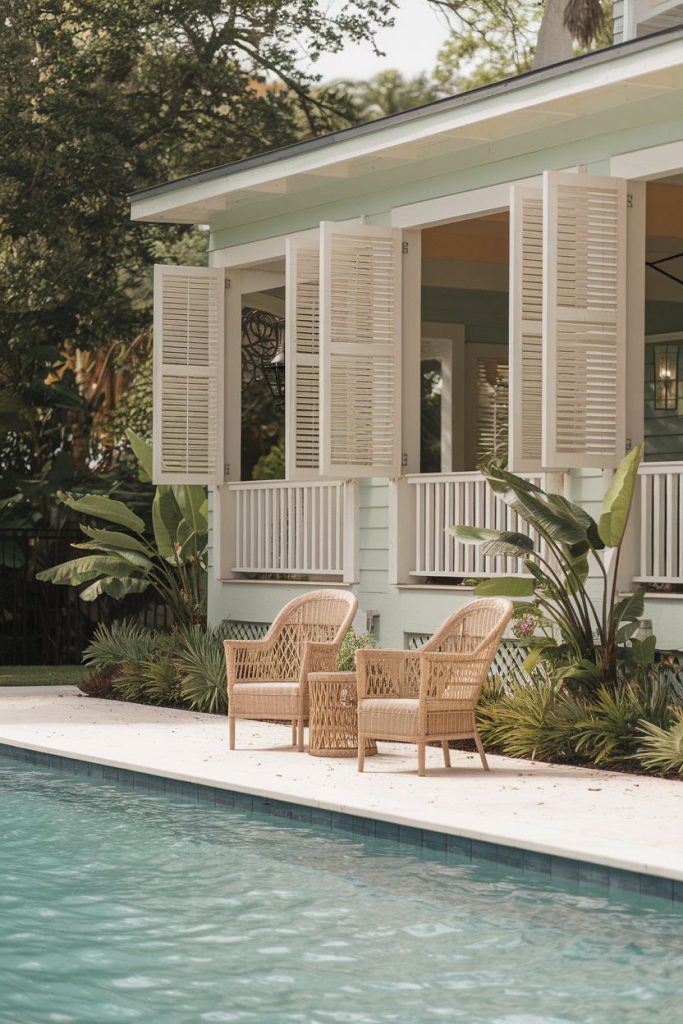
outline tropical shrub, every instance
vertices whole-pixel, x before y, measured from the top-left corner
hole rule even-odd
[[[576,723],[574,739],[576,752],[592,764],[610,766],[621,766],[635,761],[641,741],[639,730],[643,722],[654,728],[667,729],[671,723],[670,688],[654,676],[644,683],[640,681],[621,681],[614,687],[600,686],[593,700],[587,704],[584,717]]]
[[[227,686],[226,667],[223,642],[226,637],[224,628],[220,627],[204,630],[197,626],[192,626],[179,632],[175,662],[179,675],[179,687],[182,701],[193,710],[211,713],[225,713],[227,709]]]
[[[109,626],[100,624],[84,653],[84,661],[91,670],[82,689],[93,696],[112,696],[129,701],[180,706],[211,713],[225,712],[227,708],[227,689],[223,641],[227,631],[225,626],[209,629],[195,625],[182,627],[169,633],[161,633],[124,619]],[[102,678],[102,688],[97,684]]]
[[[478,728],[485,744],[513,757],[559,761],[573,758],[575,753],[573,739],[577,721],[586,713],[581,700],[566,692],[562,684],[545,673],[537,671],[529,682],[518,682],[505,690],[500,689],[495,693],[485,692],[477,713]]]
[[[116,599],[153,587],[171,610],[178,624],[203,623],[206,617],[206,579],[208,540],[207,500],[205,488],[198,485],[156,486],[151,509],[153,536],[149,538],[145,520],[121,501],[97,494],[78,497],[60,492],[59,497],[66,506],[89,520],[104,520],[109,526],[105,529],[82,522],[80,527],[87,540],[72,546],[89,553],[36,574],[39,580],[82,588],[79,595],[83,601],[93,601],[104,593]],[[152,479],[152,448],[130,430],[128,436],[144,477]]]
[[[645,769],[663,774],[674,773],[683,774],[683,708],[678,708],[673,713],[673,723],[668,728],[649,722],[642,722],[638,730],[640,738],[639,748],[636,753],[637,758]]]
[[[622,460],[606,493],[598,523],[581,507],[561,495],[549,492],[491,462],[481,467],[491,489],[532,529],[537,540],[518,532],[486,529],[458,524],[450,530],[462,542],[480,545],[485,555],[519,557],[530,576],[482,580],[474,592],[480,595],[500,595],[533,599],[532,611],[542,632],[529,635],[535,651],[528,663],[529,671],[540,658],[556,663],[558,677],[579,680],[585,689],[594,692],[602,683],[615,684],[619,660],[628,657],[627,643],[636,631],[643,608],[644,591],[640,588],[633,593],[618,599],[617,578],[621,549],[631,508],[643,446],[638,446]],[[588,585],[589,567],[594,566],[600,579],[600,594],[596,599],[593,587]],[[652,656],[655,641],[651,638]]]
[[[355,655],[357,650],[376,646],[376,641],[370,632],[359,634],[352,628],[350,628],[343,640],[339,652],[337,666],[339,671],[355,671]]]

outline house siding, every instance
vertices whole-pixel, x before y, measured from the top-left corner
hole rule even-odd
[[[213,251],[316,227],[321,220],[343,220],[364,215],[377,224],[390,224],[392,208],[536,175],[548,168],[586,167],[588,173],[609,174],[612,156],[681,140],[680,93],[676,90],[620,108],[598,112],[580,119],[474,147],[447,159],[419,160],[396,169],[378,165],[362,179],[327,181],[305,193],[291,193],[286,214],[275,199],[261,202],[258,219],[238,211],[218,215],[211,224],[210,247]],[[364,611],[378,611],[377,638],[384,646],[403,646],[408,633],[432,633],[446,616],[473,596],[467,588],[396,586],[389,583],[389,484],[384,480],[361,481],[359,492],[359,581],[353,588]],[[451,288],[432,283],[422,290],[422,318],[430,321],[465,324],[467,342],[507,342],[507,294],[496,289]],[[214,623],[226,618],[260,622],[271,620],[284,603],[307,588],[284,582],[220,581],[212,569],[209,584],[209,617]],[[651,405],[652,375],[646,378],[646,439],[650,459],[683,451],[683,417],[655,415]],[[660,647],[674,650],[683,647],[680,598],[661,594],[646,600],[646,615],[653,619]],[[600,471],[582,471],[569,474],[568,494],[594,515],[598,515],[608,476]],[[651,334],[682,330],[681,303],[647,302],[646,329]],[[622,31],[623,1],[617,0],[614,6],[616,39]]]

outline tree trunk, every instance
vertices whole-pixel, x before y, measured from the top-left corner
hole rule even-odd
[[[544,12],[538,35],[536,52],[533,67],[538,68],[545,67],[569,59],[573,56],[573,37],[564,24],[564,17],[566,0],[545,0]]]

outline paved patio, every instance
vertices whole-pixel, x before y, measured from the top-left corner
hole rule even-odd
[[[477,756],[453,751],[453,770],[444,769],[439,749],[428,749],[426,778],[417,778],[415,747],[380,743],[380,755],[367,759],[365,775],[357,775],[355,759],[316,758],[291,750],[290,727],[238,721],[238,751],[228,752],[226,720],[213,716],[86,698],[74,687],[7,687],[0,689],[0,742],[100,763],[411,825],[674,879],[683,880],[683,786],[680,782],[490,756],[491,773],[484,773]]]

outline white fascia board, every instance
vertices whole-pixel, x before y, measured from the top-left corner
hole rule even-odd
[[[683,169],[683,140],[646,148],[617,155],[611,158],[610,165],[610,174],[615,177],[620,177],[632,180],[643,179],[655,179],[659,177],[665,177],[673,173],[680,173]]]
[[[176,209],[194,204],[213,206],[217,199],[239,190],[250,189],[293,175],[322,173],[337,164],[363,156],[378,155],[388,149],[425,140],[444,132],[467,134],[468,127],[475,131],[473,138],[481,139],[481,124],[487,120],[506,116],[539,104],[545,107],[557,100],[577,99],[583,94],[606,88],[613,90],[616,84],[683,64],[683,40],[675,39],[652,48],[619,54],[599,64],[582,68],[570,65],[566,73],[555,78],[541,78],[493,95],[484,95],[461,107],[425,111],[421,117],[381,127],[370,133],[337,139],[326,146],[291,154],[278,160],[202,182],[188,183],[173,190],[131,201],[131,215],[134,220],[152,220]]]

